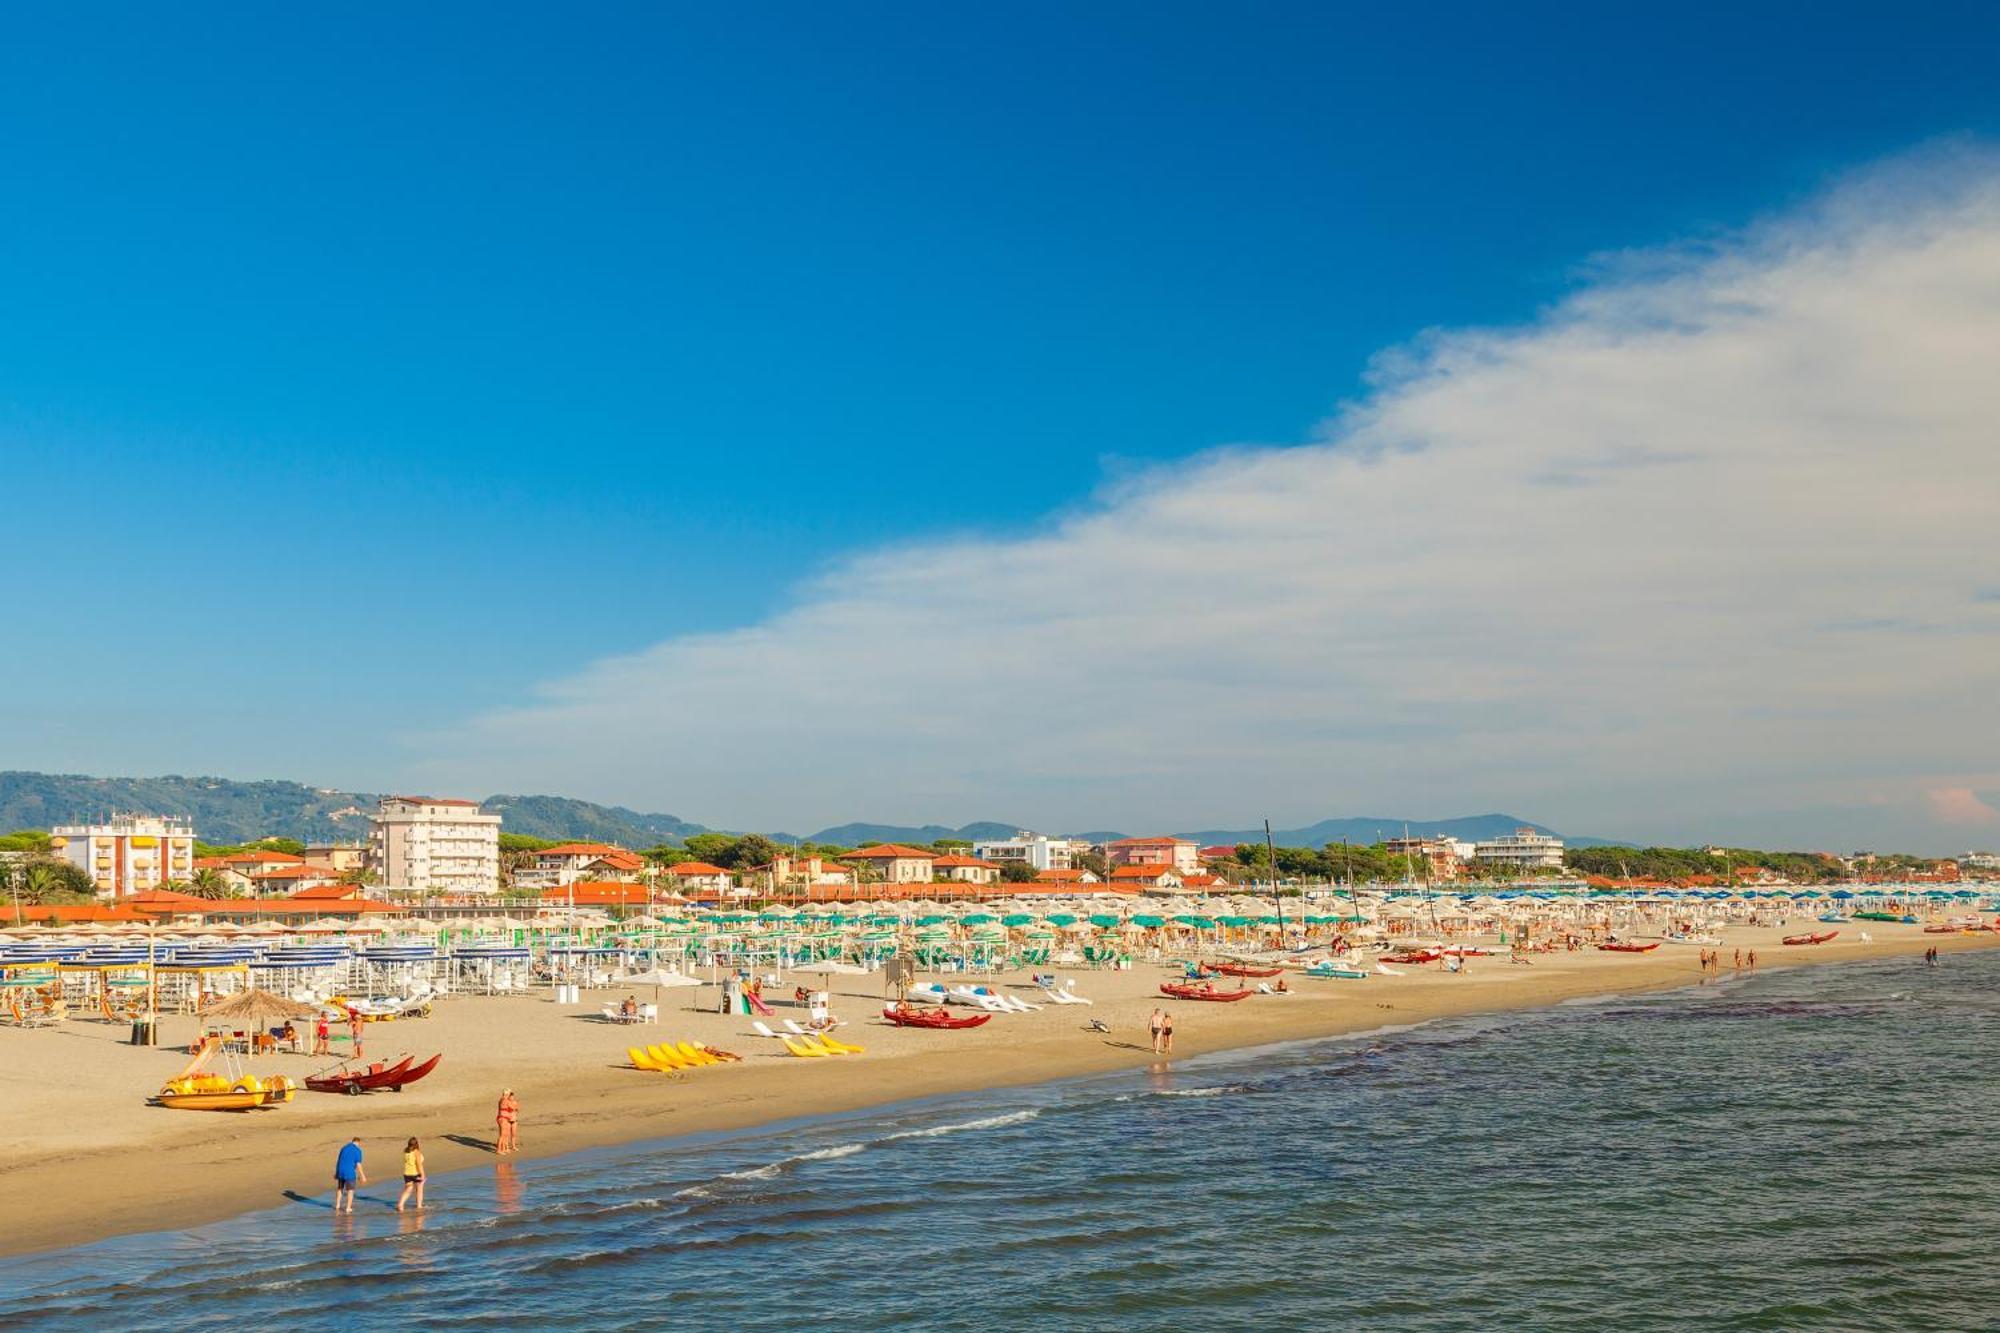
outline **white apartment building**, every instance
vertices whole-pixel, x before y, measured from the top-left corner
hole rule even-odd
[[[404,889],[430,893],[494,893],[499,889],[500,866],[498,836],[503,817],[482,812],[476,802],[428,797],[395,796],[383,798],[372,820],[367,863],[384,890]]]
[[[1090,851],[1090,843],[1071,839],[1054,839],[1027,831],[1019,831],[1010,839],[977,841],[973,846],[973,855],[982,860],[995,863],[1011,862],[1024,864],[1038,871],[1072,869],[1075,856]]]
[[[1529,827],[1521,826],[1513,834],[1474,843],[1474,858],[1481,862],[1508,865],[1524,869],[1562,869],[1564,844],[1560,838],[1540,833]]]
[[[191,822],[180,818],[115,814],[103,824],[58,826],[52,830],[51,851],[90,874],[98,896],[119,899],[194,877],[194,832]]]

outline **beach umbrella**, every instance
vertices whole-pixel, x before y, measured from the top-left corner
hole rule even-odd
[[[206,1022],[231,1022],[260,1023],[272,1020],[312,1019],[320,1012],[317,1007],[300,1003],[258,988],[250,987],[214,1001],[199,1011],[199,1017]]]

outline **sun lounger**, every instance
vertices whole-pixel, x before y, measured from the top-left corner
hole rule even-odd
[[[855,1055],[862,1054],[866,1048],[861,1046],[845,1043],[838,1040],[830,1035],[822,1034],[818,1039],[821,1045],[835,1054],[844,1055]]]
[[[760,1020],[753,1020],[751,1025],[755,1033],[760,1036],[774,1039],[783,1040],[785,1034],[774,1031],[770,1027]]]
[[[781,1039],[787,1050],[794,1056],[809,1058],[827,1058],[829,1054],[826,1050],[802,1043],[795,1039],[787,1037]]]

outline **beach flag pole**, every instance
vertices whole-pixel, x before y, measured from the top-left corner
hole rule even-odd
[[[1264,822],[1267,845],[1267,854],[1271,878],[1271,890],[1277,914],[1281,951],[1286,941],[1282,899],[1279,895],[1276,860],[1270,823],[1268,817]]]

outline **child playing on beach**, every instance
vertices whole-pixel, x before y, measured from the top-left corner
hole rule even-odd
[[[421,1211],[424,1207],[424,1189],[426,1177],[424,1157],[418,1137],[411,1137],[407,1141],[402,1160],[403,1188],[396,1204],[396,1210],[401,1213],[414,1192],[416,1207]]]

